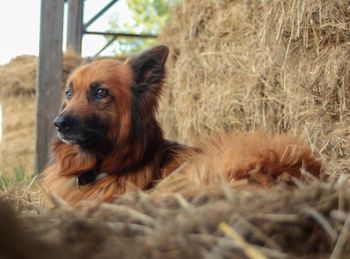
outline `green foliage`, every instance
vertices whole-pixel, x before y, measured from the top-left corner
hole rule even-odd
[[[178,0],[128,0],[127,3],[131,18],[130,20],[124,21],[118,16],[113,17],[110,23],[111,31],[124,31],[141,34],[158,34],[170,18],[170,10],[175,5]],[[115,48],[116,49],[115,54],[126,55],[137,52],[147,47],[156,43],[156,39],[125,38],[117,38]],[[107,41],[112,38],[107,37]]]
[[[129,10],[132,12],[132,17],[136,24],[138,26],[144,31],[151,33],[158,33],[168,20],[169,18],[170,9],[174,6],[176,0],[129,0],[128,3]]]

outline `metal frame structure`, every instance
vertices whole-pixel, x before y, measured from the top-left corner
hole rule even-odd
[[[53,134],[53,129],[52,122],[59,108],[61,95],[62,61],[62,50],[63,28],[64,6],[65,2],[68,2],[68,8],[67,41],[66,48],[74,51],[81,55],[82,45],[82,39],[84,35],[91,35],[112,36],[112,39],[95,55],[98,55],[109,46],[119,37],[148,38],[154,38],[158,35],[146,34],[139,34],[115,32],[108,32],[90,31],[87,29],[119,0],[112,0],[84,24],[83,20],[84,12],[84,2],[87,0],[41,0],[40,43],[36,91],[37,95],[36,102],[36,143],[35,170],[37,173],[42,171],[48,159],[48,150]]]
[[[64,0],[68,2],[68,18],[67,39],[67,49],[70,49],[78,53],[82,53],[81,52],[82,39],[84,35],[91,35],[112,36],[112,39],[106,43],[106,44],[102,49],[98,51],[96,55],[98,55],[115,41],[119,37],[144,38],[154,38],[158,35],[150,34],[137,34],[131,33],[111,32],[89,31],[88,28],[96,21],[107,11],[115,4],[119,1],[117,0],[112,0],[84,24],[83,21],[84,4],[85,0]]]

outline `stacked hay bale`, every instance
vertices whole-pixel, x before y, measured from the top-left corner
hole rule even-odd
[[[333,173],[349,172],[350,162],[350,126],[349,108],[350,102],[350,66],[348,60],[350,56],[350,18],[348,1],[317,0],[303,1],[248,0],[232,1],[228,0],[218,1],[205,0],[201,1],[187,0],[180,3],[174,12],[171,22],[159,38],[172,49],[169,63],[167,87],[161,106],[160,119],[169,137],[190,143],[199,136],[207,135],[214,131],[249,130],[259,128],[265,128],[271,131],[287,131],[303,136],[322,157],[327,160]]]
[[[7,175],[16,172],[20,175],[24,173],[30,174],[33,172],[34,160],[35,126],[35,92],[36,80],[37,58],[33,56],[19,56],[6,65],[0,66],[0,102],[2,106],[3,114],[3,135],[0,146],[0,171]],[[64,55],[63,64],[63,73],[62,86],[68,75],[75,67],[81,63],[81,58],[73,53],[68,53]]]

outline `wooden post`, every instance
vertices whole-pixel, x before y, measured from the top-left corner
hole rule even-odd
[[[64,4],[64,0],[41,0],[40,46],[37,77],[36,98],[36,147],[35,168],[36,172],[41,172],[46,164],[48,156],[48,148],[53,135],[53,129],[52,122],[59,108],[60,103],[61,89],[62,59],[62,42],[63,26]]]
[[[67,41],[67,45],[66,43],[67,50],[69,49],[81,55],[82,38],[84,26],[83,23],[83,0],[68,0],[68,16]]]

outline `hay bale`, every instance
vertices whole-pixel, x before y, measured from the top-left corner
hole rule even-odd
[[[53,199],[55,206],[52,210],[44,210],[34,206],[36,213],[21,213],[23,235],[32,237],[35,242],[34,247],[43,247],[39,254],[46,258],[227,258],[331,258],[347,258],[350,254],[350,194],[347,179],[333,183],[324,183],[313,181],[296,189],[283,186],[262,190],[258,192],[238,191],[226,185],[218,186],[214,189],[203,189],[192,197],[184,197],[179,194],[172,194],[154,197],[144,192],[140,192],[122,196],[112,204],[91,205],[79,210],[72,209],[61,200]],[[17,235],[17,239],[7,241],[11,243],[23,239]],[[248,256],[250,251],[262,257]],[[10,245],[7,251],[12,252]],[[0,221],[0,229],[4,222]],[[31,252],[28,248],[28,257]]]
[[[25,94],[33,94],[35,91],[35,85],[34,81],[36,76],[36,64],[37,60],[35,56],[27,55],[22,55],[24,56],[19,56],[11,60],[9,64],[0,66],[0,95],[3,96]]]
[[[0,66],[0,102],[2,106],[3,118],[3,135],[0,147],[0,171],[6,175],[12,175],[16,172],[20,174],[24,171],[27,174],[32,174],[34,166],[35,125],[35,95],[37,63],[37,57],[25,55],[14,58],[9,64]],[[66,53],[63,58],[62,71],[62,87],[63,87],[70,72],[81,63],[81,57],[74,53]]]
[[[20,174],[24,171],[28,174],[32,174],[34,165],[35,122],[35,96],[32,94],[26,95],[9,96],[0,100],[3,108],[3,137],[0,146],[0,171],[6,175]]]
[[[160,36],[160,40],[171,47],[171,54],[168,65],[167,88],[161,106],[160,119],[168,136],[187,143],[194,143],[198,136],[208,135],[215,131],[249,130],[259,128],[264,128],[273,131],[288,131],[304,137],[321,157],[327,161],[335,176],[342,172],[349,173],[350,163],[349,157],[350,153],[350,111],[350,66],[348,60],[350,56],[349,42],[350,36],[348,1],[317,0],[303,1],[273,1],[242,0],[238,1],[219,1],[203,0],[199,6],[196,0],[181,1],[173,13],[172,20]]]

